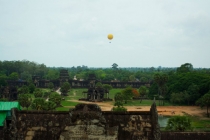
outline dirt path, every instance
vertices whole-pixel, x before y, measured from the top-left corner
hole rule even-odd
[[[56,91],[57,93],[61,95],[60,89],[59,87]]]
[[[206,108],[202,109],[200,107],[196,106],[157,106],[158,115],[159,114],[166,116],[183,115],[187,113],[187,114],[192,116],[196,116],[203,119],[209,119],[205,117],[206,112]],[[110,111],[112,109],[113,105],[113,103],[111,102],[90,102],[84,101],[72,100],[68,100],[68,101],[81,103],[92,104],[96,104],[100,106],[103,111]],[[151,107],[149,106],[124,106],[126,107],[128,111],[149,111]]]

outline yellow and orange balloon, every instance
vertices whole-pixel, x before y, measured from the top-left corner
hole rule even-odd
[[[107,38],[110,40],[114,39],[113,38],[113,34],[108,34]]]

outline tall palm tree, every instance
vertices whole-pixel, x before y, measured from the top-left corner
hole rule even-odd
[[[160,74],[158,73],[154,75],[154,80],[155,82],[158,86],[158,91],[159,97],[164,97],[167,90],[167,88],[166,84],[168,80],[168,75],[166,74]],[[162,102],[162,106],[164,103],[165,102]]]

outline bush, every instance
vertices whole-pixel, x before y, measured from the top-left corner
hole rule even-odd
[[[167,130],[174,131],[179,131],[192,130],[191,123],[191,119],[186,116],[174,116],[172,117],[168,120],[167,125],[165,129]]]
[[[123,112],[127,111],[127,108],[123,107],[114,107],[113,106],[112,111],[119,112]]]
[[[34,92],[35,99],[36,98],[38,98],[43,96],[43,92],[39,89],[36,89]]]

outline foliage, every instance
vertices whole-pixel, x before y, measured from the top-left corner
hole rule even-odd
[[[0,74],[0,88],[2,86],[6,86],[7,84],[6,80],[9,78],[5,75],[7,74]]]
[[[49,69],[47,73],[44,77],[45,78],[49,80],[55,80],[59,78],[59,71],[58,70],[50,69]]]
[[[19,75],[21,76],[21,80],[26,80],[28,82],[32,81],[32,73],[31,75],[28,71],[24,71]]]
[[[51,95],[49,97],[49,101],[51,101],[55,103],[57,107],[60,106],[61,102],[61,98],[62,99],[60,95],[58,93],[54,92],[55,93],[51,93]]]
[[[34,84],[32,83],[30,83],[28,87],[29,88],[29,92],[32,93],[33,93],[36,88]]]
[[[38,89],[37,88],[34,92],[35,99],[36,98],[38,98],[43,97],[43,93],[42,90]]]
[[[113,106],[112,111],[117,112],[123,112],[127,111],[127,108],[123,107],[114,107]]]
[[[167,126],[165,128],[166,130],[173,131],[181,131],[192,130],[191,123],[191,119],[186,116],[174,116],[170,118],[169,119],[167,123]]]
[[[64,82],[61,87],[60,90],[62,94],[63,95],[67,95],[67,93],[70,89],[70,84],[68,82]]]
[[[19,78],[19,76],[17,72],[13,72],[9,75],[9,79],[12,80],[18,80]]]
[[[135,89],[132,89],[133,96],[135,97],[139,97],[140,96],[139,92]]]
[[[165,74],[156,73],[154,76],[154,80],[155,82],[158,86],[158,90],[159,98],[163,97],[163,99],[167,91],[167,85],[166,84],[168,80],[168,76],[169,75]],[[164,105],[164,102],[162,102],[162,105]]]
[[[104,89],[109,91],[110,90],[113,88],[111,85],[107,84],[103,84],[103,87]]]
[[[56,103],[55,103],[51,101],[45,101],[45,102],[42,108],[44,108],[42,109],[48,111],[55,110],[56,106]]]
[[[0,102],[7,102],[8,100],[8,98],[0,98]]]
[[[51,81],[48,85],[48,88],[51,89],[52,92],[54,88],[54,85]]]
[[[118,108],[123,106],[123,102],[119,100],[117,100],[116,102],[115,100],[114,106],[117,106]]]
[[[44,108],[45,100],[42,98],[37,98],[35,99],[34,99],[31,105],[31,108],[35,110],[43,110]]]
[[[81,66],[71,67],[67,68],[71,79],[73,76],[77,75],[77,77],[82,79],[87,80],[89,74],[93,73],[96,74],[98,80],[105,81],[110,81],[115,80],[123,82],[123,81],[127,82],[131,80],[137,79],[141,82],[150,82],[152,83],[148,89],[149,90],[148,97],[153,100],[154,95],[160,94],[165,99],[170,100],[172,93],[184,93],[185,101],[177,104],[188,104],[190,105],[195,104],[196,100],[205,94],[210,90],[210,68],[193,68],[192,64],[188,63],[182,64],[179,68],[161,67],[156,68],[154,67],[143,68],[135,67],[123,68],[119,68],[117,64],[113,62],[113,65],[108,68],[89,68],[86,66]],[[25,80],[30,83],[32,80],[32,75],[38,75],[42,79],[46,79],[51,80],[58,79],[59,75],[60,68],[56,67],[47,67],[43,64],[40,64],[26,60],[21,61],[0,61],[0,86],[7,86],[7,80],[12,79],[16,80],[20,78],[21,80]],[[167,75],[168,79],[164,86],[160,87],[155,81],[154,76],[158,72],[159,75]],[[30,93],[28,92],[20,92],[20,89],[18,93]],[[114,97],[114,94],[110,94],[110,97]],[[115,90],[110,91],[114,92]]]
[[[31,94],[18,94],[18,101],[22,107],[26,107],[28,110],[28,108],[31,104],[32,103],[32,99]]]
[[[184,102],[185,102],[184,95],[181,91],[180,93],[172,93],[171,96],[170,100],[172,103],[176,103],[181,104]]]
[[[136,79],[134,75],[130,75],[129,78],[130,81],[135,81]]]
[[[207,115],[209,118],[209,114],[208,110],[210,106],[210,91],[207,93],[199,99],[197,100],[196,104],[201,106],[202,107],[206,106],[207,108]]]
[[[132,91],[133,89],[132,88],[128,86],[127,88],[126,86],[126,88],[122,90],[122,94],[123,100],[125,101],[125,105],[129,99],[130,100],[131,100],[133,96],[133,92]]]
[[[144,96],[148,94],[148,90],[146,86],[142,86],[139,88],[139,92],[140,96],[144,97]]]
[[[26,94],[29,93],[29,89],[28,86],[24,85],[18,90],[18,93],[22,94]]]
[[[95,86],[98,87],[102,88],[102,86],[103,86],[101,82],[97,82]]]
[[[115,101],[123,101],[124,100],[124,96],[122,92],[117,92],[114,97]]]
[[[184,73],[189,72],[193,70],[193,65],[189,63],[184,63],[186,64],[182,64],[179,68],[178,66],[177,71],[179,73]]]
[[[43,97],[43,98],[47,98],[51,93],[52,92],[44,92]]]

